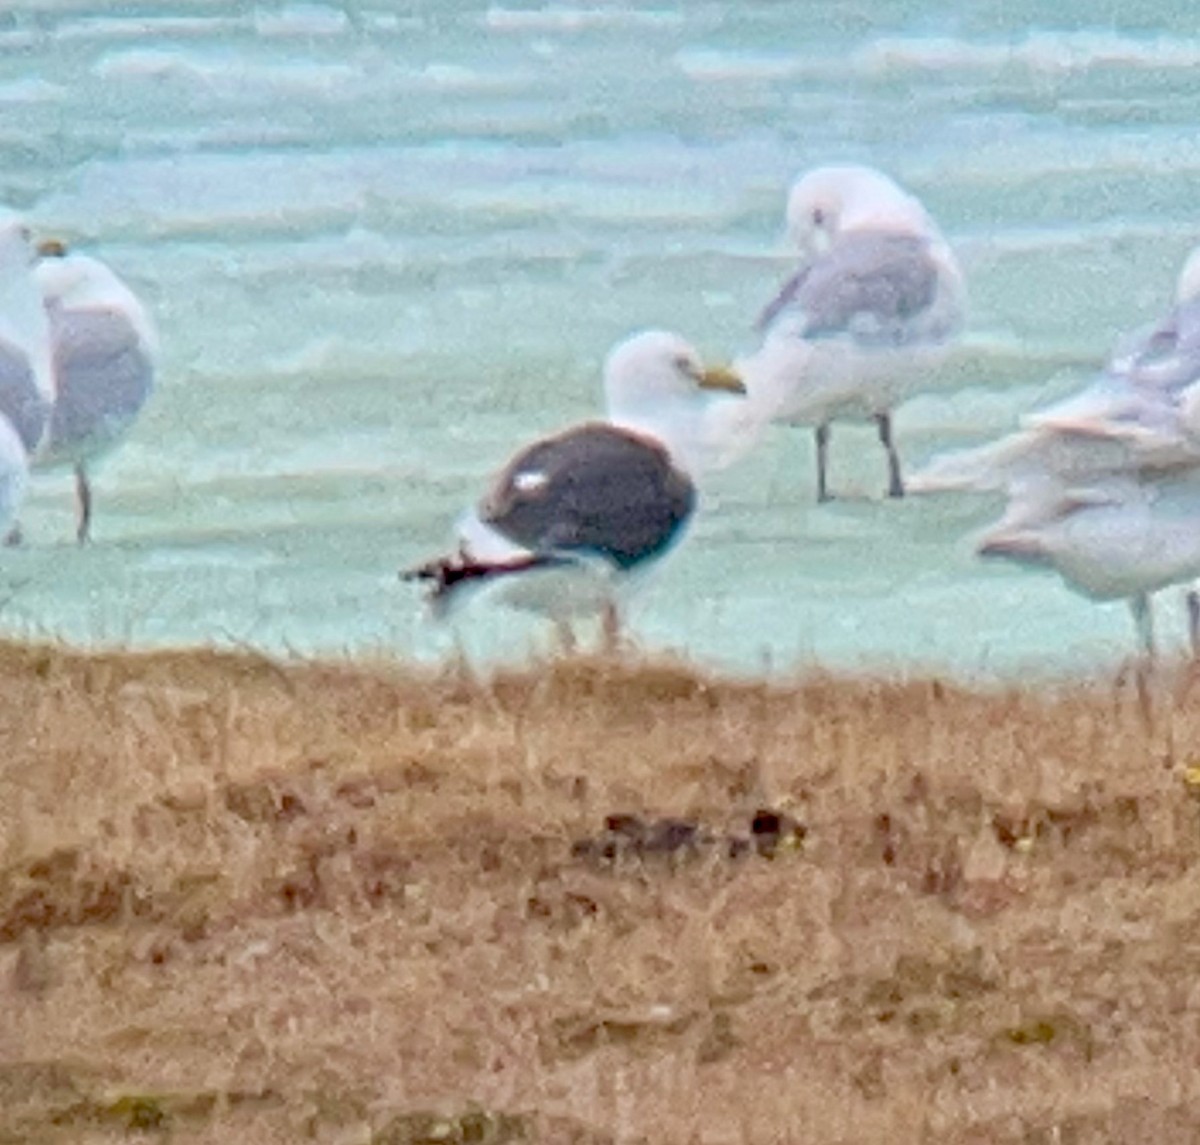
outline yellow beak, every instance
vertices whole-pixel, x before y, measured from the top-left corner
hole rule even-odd
[[[698,379],[697,385],[702,389],[743,395],[747,392],[744,382],[734,369],[728,366],[712,366],[703,370]]]
[[[44,257],[60,258],[65,256],[68,252],[67,244],[62,240],[55,238],[47,238],[38,243],[36,249],[39,256]]]

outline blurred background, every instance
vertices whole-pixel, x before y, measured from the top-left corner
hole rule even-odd
[[[46,1],[0,11],[0,200],[24,212],[35,229],[105,259],[146,300],[162,336],[159,387],[126,445],[97,473],[93,544],[75,547],[69,474],[37,476],[23,515],[25,544],[0,553],[0,630],[106,644],[245,643],[268,650],[439,658],[457,646],[487,662],[545,642],[536,620],[481,608],[465,610],[458,628],[434,623],[396,570],[445,546],[458,513],[523,440],[600,411],[600,364],[613,341],[647,325],[676,329],[716,360],[752,345],[754,318],[792,268],[782,231],[787,185],[799,170],[830,161],[867,162],[889,172],[925,202],[960,256],[971,288],[968,334],[950,363],[894,420],[905,465],[1012,428],[1020,414],[1079,385],[1124,333],[1158,317],[1169,303],[1178,266],[1199,236],[1200,41],[1185,5],[1068,2],[1053,7],[1003,0],[828,2],[502,4],[463,1],[265,5]],[[826,665],[1008,676],[1112,666],[1134,647],[1125,606],[1094,606],[1046,576],[978,562],[970,538],[998,508],[979,496],[886,502],[884,460],[870,427],[835,426],[831,478],[842,499],[816,506],[810,432],[777,427],[750,459],[711,480],[693,536],[641,598],[632,625],[643,644],[744,671]],[[1183,645],[1182,603],[1167,592],[1159,630],[1168,649]]]

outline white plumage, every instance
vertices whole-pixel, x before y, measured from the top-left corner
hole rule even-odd
[[[821,166],[800,177],[790,190],[787,207],[788,234],[802,257],[800,266],[762,313],[759,324],[764,337],[756,352],[736,362],[760,420],[814,426],[816,431],[818,500],[828,499],[827,458],[831,422],[842,418],[874,420],[889,459],[888,495],[903,496],[904,487],[899,458],[892,437],[891,412],[904,398],[924,387],[929,371],[942,361],[965,319],[965,282],[952,251],[920,202],[879,171],[863,166]]]
[[[979,541],[980,554],[1055,570],[1069,587],[1093,600],[1127,599],[1145,651],[1154,652],[1150,594],[1200,575],[1200,277],[1200,247],[1180,272],[1176,305],[1154,327],[1122,340],[1102,373],[1079,393],[1025,418],[1023,428],[993,443],[940,456],[910,482],[913,491],[996,490],[1008,496],[1005,514]],[[1194,648],[1200,645],[1193,605],[1191,636]]]
[[[94,257],[67,251],[60,243],[43,243],[36,274],[48,319],[53,352],[55,398],[47,435],[35,457],[35,469],[69,465],[74,469],[77,499],[77,538],[81,543],[89,538],[92,509],[92,496],[89,469],[124,439],[153,391],[158,340],[154,324],[136,295],[110,268]]]
[[[29,454],[38,448],[46,433],[54,389],[49,328],[40,291],[33,275],[34,252],[27,227],[19,214],[0,208],[0,536],[10,537],[27,486]]]

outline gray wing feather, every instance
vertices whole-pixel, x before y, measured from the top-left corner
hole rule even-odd
[[[52,415],[48,448],[50,454],[75,452],[86,456],[114,443],[131,425],[153,389],[154,367],[134,328],[123,315],[107,310],[51,313],[58,392]]]
[[[1175,307],[1167,317],[1131,348],[1121,355],[1122,360],[1115,368],[1134,383],[1172,390],[1189,385],[1200,378],[1200,299],[1194,299]]]
[[[6,343],[0,341],[0,413],[10,421],[27,453],[32,453],[37,447],[44,433],[50,412],[50,403],[38,388],[32,367],[24,354]]]
[[[814,338],[848,334],[867,342],[902,343],[911,336],[913,319],[934,305],[938,291],[938,267],[925,240],[915,236],[863,232],[844,235],[828,250],[790,280],[764,312],[759,326],[769,326],[783,313],[796,316],[800,336]]]
[[[676,538],[695,506],[695,490],[690,480],[673,465],[666,450],[654,442],[603,423],[589,423],[535,443],[518,454],[502,472],[480,507],[480,518],[514,542],[537,554],[573,552],[601,555],[624,569],[663,552]]]

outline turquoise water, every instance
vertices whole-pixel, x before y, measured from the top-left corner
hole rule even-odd
[[[600,362],[613,341],[646,325],[678,329],[712,358],[730,357],[750,344],[752,319],[788,270],[781,217],[787,182],[799,169],[827,161],[865,161],[889,171],[924,199],[959,254],[971,286],[969,337],[933,389],[899,410],[896,434],[907,465],[1011,427],[1021,412],[1078,384],[1121,332],[1158,316],[1169,298],[1180,259],[1199,237],[1200,30],[1184,4],[1037,4],[998,0],[855,3],[373,3],[265,5],[46,1],[0,11],[0,200],[113,264],[149,302],[163,339],[161,386],[125,448],[99,472],[94,545],[74,547],[69,477],[40,476],[24,513],[26,545],[0,557],[0,626],[11,632],[118,643],[200,642],[336,653],[387,650],[428,660],[454,648],[455,632],[432,622],[395,570],[444,546],[459,510],[521,441],[597,410]],[[1006,674],[1112,665],[1134,647],[1124,607],[1092,605],[1052,577],[977,562],[970,536],[996,514],[996,503],[970,496],[885,502],[883,457],[866,426],[834,429],[832,479],[843,499],[816,507],[810,434],[780,426],[744,464],[714,477],[693,537],[644,595],[631,619],[641,642],[743,670],[813,663]],[[526,617],[472,608],[459,636],[476,656],[516,655],[546,634]],[[1179,594],[1163,594],[1163,643],[1183,643]]]

